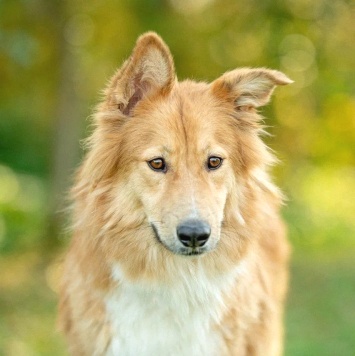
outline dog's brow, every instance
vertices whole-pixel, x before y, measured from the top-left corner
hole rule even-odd
[[[172,149],[167,146],[163,145],[161,146],[157,146],[151,147],[144,151],[143,156],[145,156],[147,158],[166,153],[169,154],[172,152]]]
[[[226,156],[227,154],[225,150],[219,146],[213,146],[209,144],[205,146],[204,147],[203,152],[206,152],[210,154],[219,154],[223,156]]]
[[[203,150],[203,152],[205,152],[210,153],[212,150],[212,148],[210,144],[209,144],[205,146]]]
[[[171,152],[172,154],[172,149],[164,145],[163,148],[164,151],[170,154]]]

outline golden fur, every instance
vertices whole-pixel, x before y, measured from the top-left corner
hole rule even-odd
[[[282,351],[282,319],[284,298],[287,287],[287,265],[289,250],[285,237],[284,225],[279,216],[281,194],[269,179],[267,169],[275,160],[260,138],[262,128],[256,108],[267,103],[275,86],[291,82],[282,72],[266,69],[237,69],[225,74],[210,84],[176,80],[172,56],[163,41],[155,33],[147,33],[139,38],[132,55],[110,81],[95,115],[95,128],[88,142],[88,153],[78,173],[74,187],[73,238],[66,260],[60,297],[59,316],[60,326],[66,335],[71,353],[75,355],[92,355],[115,354],[112,350],[112,339],[121,340],[112,324],[112,317],[120,321],[120,315],[111,316],[107,308],[107,299],[126,290],[124,284],[134,284],[151,286],[146,295],[154,294],[154,286],[174,286],[191,277],[185,286],[186,298],[194,298],[194,290],[199,288],[200,279],[221,281],[238,269],[238,277],[230,277],[231,282],[216,292],[221,300],[214,317],[209,318],[206,334],[216,336],[219,351],[210,355],[280,355]],[[195,256],[185,256],[178,253],[179,244],[174,236],[177,225],[192,214],[208,222],[212,231],[206,250]],[[156,172],[148,167],[147,161],[162,156],[169,166],[166,173]],[[223,157],[222,167],[213,171],[206,170],[206,161],[210,155]],[[137,343],[144,342],[139,333],[126,327]],[[118,266],[123,277],[113,278],[113,266]],[[158,333],[165,333],[157,325]],[[149,354],[149,344],[144,354]],[[212,295],[209,303],[215,303]],[[161,344],[161,355],[165,354]]]

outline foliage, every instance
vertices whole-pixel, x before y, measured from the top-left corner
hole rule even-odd
[[[57,276],[55,258],[63,242],[49,226],[51,213],[58,207],[79,157],[79,139],[85,136],[85,122],[98,98],[98,94],[114,71],[129,54],[138,35],[147,30],[156,30],[169,45],[174,56],[179,77],[212,80],[225,71],[240,66],[265,66],[282,70],[296,81],[292,86],[277,89],[272,104],[263,110],[272,137],[267,138],[268,143],[277,153],[281,161],[274,171],[278,184],[283,187],[289,200],[284,210],[294,248],[293,284],[287,317],[288,328],[286,349],[288,355],[349,354],[355,348],[354,307],[349,301],[354,283],[350,256],[355,250],[355,168],[355,103],[354,82],[355,54],[352,44],[355,33],[354,4],[349,0],[276,0],[168,0],[95,0],[89,1],[1,0],[0,5],[0,219],[0,267],[3,272],[0,282],[0,348],[6,355],[61,354],[60,339],[53,334],[55,295]],[[46,257],[47,246],[51,247],[51,258]]]

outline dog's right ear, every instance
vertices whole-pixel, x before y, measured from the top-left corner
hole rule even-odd
[[[132,116],[134,108],[143,98],[160,94],[164,95],[168,94],[171,90],[175,81],[175,71],[172,56],[167,46],[157,34],[152,32],[149,32],[139,37],[135,47],[131,56],[123,65],[113,77],[105,93],[109,105],[115,107],[125,115]]]

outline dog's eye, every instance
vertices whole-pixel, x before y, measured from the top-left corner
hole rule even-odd
[[[223,159],[219,157],[213,156],[209,157],[207,164],[208,168],[208,169],[213,170],[218,169],[221,165],[223,161]]]
[[[150,168],[155,171],[166,172],[166,164],[163,158],[156,158],[147,162]]]

